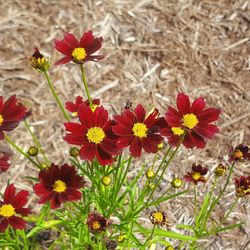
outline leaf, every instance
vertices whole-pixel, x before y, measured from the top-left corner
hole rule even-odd
[[[215,231],[215,234],[218,233],[224,232],[228,230],[242,226],[244,223],[242,222],[240,223],[238,223],[227,226],[223,228],[220,228]]]
[[[40,224],[35,227],[27,234],[26,238],[32,237],[33,236],[38,233],[38,232],[42,230],[52,228],[50,227],[56,226],[65,222],[61,220],[49,220],[51,221],[47,221]]]
[[[191,226],[183,224],[180,224],[176,225],[176,228],[181,229],[189,230],[190,231],[194,231],[194,228]]]

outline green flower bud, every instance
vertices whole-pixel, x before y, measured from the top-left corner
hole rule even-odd
[[[174,178],[171,183],[171,184],[173,188],[177,188],[177,189],[181,187],[183,183],[183,181],[182,180],[178,178]]]
[[[112,180],[109,176],[103,176],[102,180],[102,184],[106,186],[109,186],[111,184]]]
[[[215,168],[214,173],[217,177],[223,176],[224,175],[226,171],[226,167],[223,165],[221,164],[219,165]]]
[[[146,177],[149,179],[151,179],[155,177],[155,173],[152,168],[149,168],[146,173]]]
[[[71,157],[75,157],[74,158],[78,157],[79,153],[79,149],[75,147],[72,147],[69,152]]]
[[[37,147],[33,146],[31,146],[28,150],[29,157],[30,156],[34,157],[38,155],[38,151],[39,152]]]

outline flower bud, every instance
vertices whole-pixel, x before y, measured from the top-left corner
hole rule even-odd
[[[125,235],[122,235],[122,234],[118,236],[118,242],[121,243],[125,241]]]
[[[178,178],[174,178],[171,183],[171,184],[173,188],[177,188],[177,189],[181,187],[183,183],[183,181],[182,180]]]
[[[148,188],[150,189],[154,189],[155,188],[155,184],[152,182],[148,184]]]
[[[75,158],[78,157],[79,153],[79,149],[75,147],[71,147],[73,148],[70,148],[70,152],[69,150],[70,156]]]
[[[173,247],[169,245],[170,246],[167,246],[166,250],[174,250],[174,248]]]
[[[39,152],[37,147],[33,146],[31,146],[28,150],[29,157],[30,156],[34,157],[38,155],[38,151]]]
[[[50,65],[48,59],[42,55],[38,49],[39,48],[35,48],[34,52],[31,58],[29,59],[30,61],[31,66],[37,70],[37,71],[42,72],[46,72],[49,68]]]
[[[46,169],[48,166],[46,162],[42,162],[41,165],[40,163],[41,169]]]
[[[146,177],[149,179],[151,179],[155,177],[155,173],[152,168],[149,168],[146,172]]]
[[[214,173],[217,177],[222,176],[224,175],[226,171],[226,167],[223,165],[221,164],[219,165],[215,168]]]
[[[162,150],[164,147],[164,143],[162,141],[161,143],[157,145],[158,149],[158,150]]]
[[[109,176],[103,176],[102,180],[102,184],[106,186],[109,186],[111,184],[112,180]]]

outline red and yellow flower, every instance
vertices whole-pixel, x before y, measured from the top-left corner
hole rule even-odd
[[[18,103],[15,95],[9,97],[4,103],[2,95],[1,97],[0,95],[0,140],[4,140],[4,131],[10,131],[16,128],[22,120],[26,118],[27,114],[27,110],[26,109],[22,104]]]
[[[229,162],[238,162],[238,161],[242,162],[246,160],[250,160],[250,155],[249,148],[248,146],[243,144],[240,144],[234,148],[232,147],[230,148],[229,157]]]
[[[0,173],[3,172],[7,171],[10,166],[9,159],[10,161],[10,156],[7,154],[2,154],[0,157]]]
[[[85,105],[89,106],[93,112],[94,112],[96,108],[100,105],[100,100],[98,99],[93,99],[92,101],[92,105],[89,105],[89,101],[88,100],[84,101],[83,102],[83,98],[81,96],[77,96],[75,100],[75,102],[66,102],[66,108],[70,113],[71,111],[72,116],[76,117],[77,115],[78,117],[78,110],[80,105],[84,103],[85,103]]]
[[[102,37],[94,37],[92,31],[87,31],[89,32],[84,33],[79,42],[74,35],[70,33],[65,33],[64,35],[64,39],[60,40],[55,40],[55,49],[64,54],[64,57],[59,60],[55,63],[56,65],[61,64],[65,64],[71,61],[72,61],[78,64],[82,64],[88,61],[92,61],[96,62],[104,58],[104,56],[102,55],[93,55],[96,51],[100,49],[102,45],[103,39]]]
[[[243,197],[247,195],[250,195],[250,176],[242,176],[238,178],[235,178],[235,185],[238,198],[239,197]]]
[[[209,108],[205,109],[206,104],[204,98],[198,98],[191,104],[188,96],[180,92],[177,97],[177,109],[170,107],[168,109],[165,116],[166,123],[165,127],[161,128],[161,134],[167,137],[169,141],[170,145],[175,146],[179,143],[181,136],[184,136],[182,144],[187,148],[191,148],[195,147],[200,148],[204,148],[206,144],[205,138],[209,139],[214,137],[215,134],[219,132],[219,130],[217,126],[210,123],[217,121],[219,117],[221,110],[213,108]]]
[[[52,163],[49,168],[39,171],[39,179],[40,183],[37,183],[34,187],[35,192],[40,198],[38,202],[39,204],[43,204],[50,201],[50,205],[52,209],[60,207],[61,203],[72,201],[76,201],[81,199],[82,195],[81,191],[79,189],[84,186],[84,181],[82,177],[78,175],[76,170],[74,166],[70,166],[65,164],[60,167]]]
[[[141,104],[138,104],[134,111],[132,111],[129,109],[125,109],[121,115],[116,115],[114,118],[116,125],[113,126],[113,130],[114,134],[118,136],[116,144],[119,149],[125,148],[129,146],[129,149],[133,157],[141,157],[142,148],[147,152],[152,153],[156,153],[158,150],[158,144],[160,144],[163,139],[161,135],[158,132],[158,126],[156,126],[158,121],[159,111],[155,109],[147,115],[145,110]]]
[[[206,182],[206,180],[204,176],[207,174],[208,170],[208,168],[204,167],[200,166],[202,165],[197,165],[193,164],[192,169],[192,171],[187,173],[188,174],[184,176],[184,180],[188,182],[193,182],[194,184],[198,184],[198,182]]]
[[[100,232],[105,231],[107,227],[111,224],[111,221],[107,219],[103,216],[95,212],[94,213],[90,213],[88,216],[87,223],[89,229],[92,233],[96,233]]]
[[[78,116],[81,124],[70,122],[64,124],[67,132],[69,132],[64,138],[69,144],[78,145],[82,146],[79,152],[80,158],[84,160],[92,160],[96,157],[99,163],[102,165],[112,164],[113,160],[112,156],[117,155],[117,149],[115,143],[115,139],[111,127],[111,122],[108,116],[108,111],[101,106],[97,107],[93,113],[92,109],[85,104],[79,105]]]
[[[0,201],[0,232],[4,232],[8,226],[9,225],[16,229],[21,229],[21,230],[25,228],[26,223],[22,217],[27,215],[31,213],[31,210],[28,208],[24,208],[25,204],[26,206],[27,200],[28,192],[23,190],[19,192],[16,195],[16,190],[14,184],[11,184],[6,187],[3,197],[3,201]]]

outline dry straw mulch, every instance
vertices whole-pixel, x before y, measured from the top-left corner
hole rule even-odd
[[[71,32],[80,37],[84,31],[91,29],[106,39],[102,52],[106,55],[106,60],[99,63],[86,65],[89,85],[94,96],[99,97],[112,112],[119,112],[128,98],[135,104],[140,101],[149,108],[157,105],[163,114],[168,104],[173,104],[177,92],[182,91],[193,97],[204,96],[210,105],[220,107],[223,111],[219,124],[221,131],[217,138],[209,142],[205,150],[183,150],[181,154],[171,168],[165,180],[170,180],[173,174],[181,176],[194,162],[205,164],[212,170],[220,161],[225,160],[229,145],[244,142],[250,144],[250,55],[250,2],[246,0],[203,0],[137,0],[78,0],[72,1],[60,0],[7,0],[1,1],[0,16],[0,58],[0,94],[6,96],[16,94],[33,112],[31,123],[34,130],[39,136],[51,159],[57,162],[63,162],[69,146],[62,141],[63,127],[63,117],[47,89],[44,79],[30,67],[27,59],[32,53],[32,49],[37,46],[52,57],[52,63],[60,57],[53,49],[53,39],[62,37],[64,31]],[[245,199],[230,216],[230,222],[236,222],[240,219],[246,220],[246,225],[240,229],[219,235],[204,242],[204,249],[249,249],[250,222],[249,217],[249,200]],[[75,96],[82,93],[79,68],[74,64],[60,67],[53,67],[51,73],[54,84],[63,101],[73,100]],[[166,204],[166,209],[174,223],[187,222],[193,210],[191,196],[187,196],[174,204]],[[33,174],[37,171],[25,161],[20,161],[18,156],[14,156],[10,175],[2,175],[0,181],[4,183],[11,176],[12,181],[21,180],[23,176]],[[32,144],[22,125],[12,135],[16,142],[26,149]],[[213,216],[217,218],[223,215],[235,195],[233,182],[218,212]],[[250,174],[249,165],[239,164],[235,174]],[[32,191],[30,183],[18,181],[17,186]],[[33,205],[37,197],[32,196],[29,202]],[[5,144],[1,143],[1,150],[6,150]],[[5,185],[0,185],[2,192]]]

